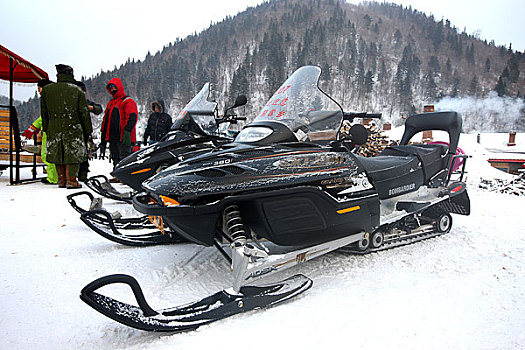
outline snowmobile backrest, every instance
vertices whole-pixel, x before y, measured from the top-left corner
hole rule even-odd
[[[406,146],[412,137],[419,132],[429,130],[439,130],[446,131],[449,135],[449,148],[448,155],[455,155],[458,145],[459,139],[462,129],[462,117],[456,112],[450,111],[448,112],[436,112],[420,114],[416,114],[408,117],[405,123],[405,129],[400,144]]]

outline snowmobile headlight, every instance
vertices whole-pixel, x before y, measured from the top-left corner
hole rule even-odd
[[[168,207],[171,206],[176,206],[180,205],[180,203],[174,199],[171,198],[166,196],[160,195],[159,194],[159,198],[163,201],[162,202],[163,205]]]
[[[260,141],[268,136],[273,133],[273,130],[270,128],[262,126],[256,127],[248,127],[243,129],[237,136],[235,140],[237,142],[248,142],[246,143]]]

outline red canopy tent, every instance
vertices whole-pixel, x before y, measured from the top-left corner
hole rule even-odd
[[[15,145],[10,141],[9,150],[10,184],[23,182],[20,179],[20,135],[15,135],[15,133],[19,133],[18,120],[15,109],[13,105],[13,82],[28,83],[36,83],[42,79],[48,79],[48,75],[45,71],[0,45],[0,79],[9,81],[9,122],[10,140],[14,139]],[[36,162],[34,159],[33,164],[33,180],[36,179]],[[16,175],[13,181],[13,167],[16,171]],[[15,163],[13,166],[13,152],[15,155]]]
[[[0,44],[0,79],[10,81],[10,107],[12,104],[12,88],[13,82],[28,83],[35,83],[42,79],[48,79],[48,75],[45,71],[19,56],[9,50]]]

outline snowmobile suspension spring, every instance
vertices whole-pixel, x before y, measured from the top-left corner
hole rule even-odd
[[[224,220],[227,231],[230,235],[234,242],[235,241],[242,240],[246,240],[247,237],[245,229],[240,213],[238,206],[236,204],[232,204],[225,208],[224,213]]]

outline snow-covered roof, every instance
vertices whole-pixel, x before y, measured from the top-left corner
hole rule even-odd
[[[509,162],[518,161],[525,162],[525,153],[517,153],[505,152],[501,152],[499,153],[491,153],[489,159],[489,161],[511,161]]]

